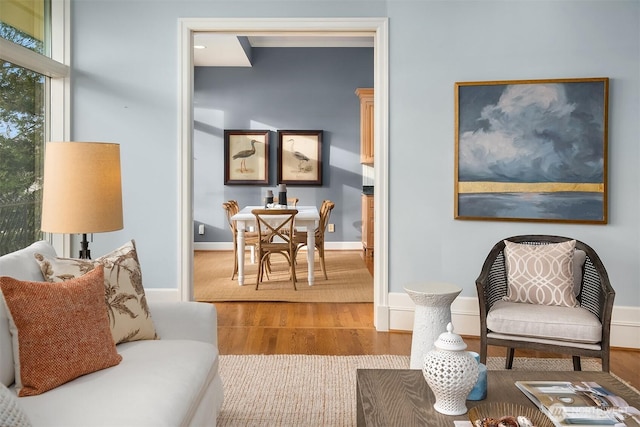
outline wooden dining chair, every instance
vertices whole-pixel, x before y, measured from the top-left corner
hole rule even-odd
[[[238,245],[238,231],[236,226],[236,222],[232,220],[232,217],[239,212],[239,204],[234,200],[230,200],[222,204],[222,205],[225,212],[228,224],[232,234],[233,240],[234,261],[234,265],[231,278],[233,281],[238,271],[238,257],[237,253]],[[255,249],[258,243],[258,232],[253,232],[245,231],[244,235],[245,237],[245,247],[250,247],[252,252],[253,258],[255,258]]]
[[[295,291],[296,289],[295,258],[296,246],[293,239],[294,233],[294,219],[298,212],[296,209],[254,209],[252,212],[256,218],[257,232],[259,237],[257,247],[258,269],[256,284],[256,291],[268,267],[270,258],[272,254],[279,253],[285,257],[289,265],[290,275],[293,285]]]
[[[236,212],[235,213],[239,212],[240,211],[239,202],[238,204],[237,200],[231,199],[226,203],[229,203],[233,208]]]
[[[318,226],[314,231],[315,233],[315,246],[318,250],[318,253],[320,258],[321,268],[325,278],[328,279],[325,264],[324,248],[325,236],[325,232],[328,225],[331,212],[335,205],[335,203],[329,200],[323,200],[320,210],[320,218]],[[294,241],[296,245],[296,255],[299,249],[307,245],[307,231],[299,231],[295,230]]]

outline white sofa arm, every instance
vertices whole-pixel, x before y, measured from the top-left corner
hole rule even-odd
[[[217,347],[217,312],[215,306],[209,303],[191,302],[174,302],[159,301],[155,302],[149,302],[149,306],[151,314],[158,336],[162,339],[175,340],[182,339],[202,341],[210,343]]]

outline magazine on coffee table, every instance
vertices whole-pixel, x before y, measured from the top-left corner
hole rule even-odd
[[[625,400],[602,387],[594,382],[540,381],[516,381],[516,385],[540,410],[546,414],[557,427],[578,426],[627,427],[640,427],[640,411],[636,408],[629,406]]]

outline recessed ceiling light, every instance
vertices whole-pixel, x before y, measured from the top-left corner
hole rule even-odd
[[[205,49],[206,47],[207,46],[199,45],[194,45],[194,49]]]

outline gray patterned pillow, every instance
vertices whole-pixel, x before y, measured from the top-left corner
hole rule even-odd
[[[515,243],[505,240],[505,265],[507,273],[507,296],[502,299],[508,301],[536,304],[574,307],[578,305],[574,292],[573,259],[575,244],[575,240],[559,243],[536,245]]]
[[[105,300],[110,322],[111,331],[116,344],[125,342],[148,339],[158,339],[147,303],[144,289],[142,283],[142,276],[134,241],[132,240],[121,247],[95,260],[88,260],[56,257],[51,259],[40,254],[35,254],[45,279],[50,282],[60,282],[81,276],[94,268],[99,264],[104,265]]]

